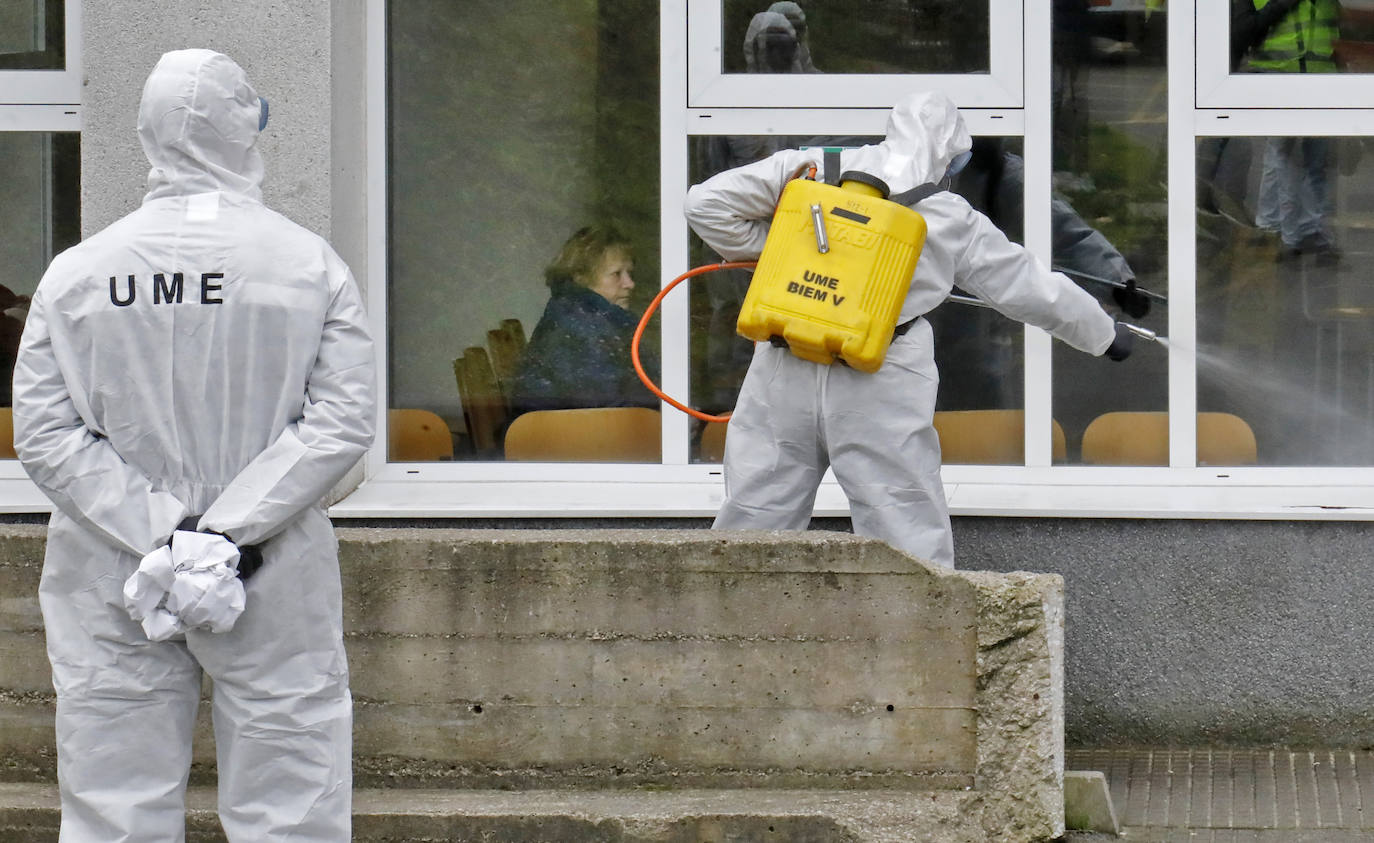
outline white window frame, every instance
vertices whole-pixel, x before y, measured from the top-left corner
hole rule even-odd
[[[1374,108],[1374,81],[1369,74],[1337,73],[1311,74],[1231,73],[1229,65],[1230,22],[1229,17],[1229,0],[1196,0],[1196,106],[1201,108],[1254,109],[1347,109]],[[1175,13],[1183,7],[1175,4],[1170,9]]]
[[[1026,464],[1022,466],[946,465],[942,472],[952,515],[1048,517],[1213,518],[1292,520],[1374,520],[1374,468],[1196,467],[1195,262],[1195,143],[1198,135],[1271,133],[1292,116],[1200,109],[1195,94],[1195,0],[1172,0],[1169,12],[1169,252],[1170,292],[1168,381],[1171,447],[1168,467],[1051,466],[1050,446],[1052,376],[1050,336],[1034,328],[1026,329]],[[710,517],[724,496],[721,465],[689,463],[686,416],[669,408],[664,410],[662,465],[586,465],[488,462],[411,464],[387,462],[385,424],[367,459],[367,479],[358,490],[330,510],[335,517],[555,518],[560,517]],[[699,0],[661,0],[661,285],[688,266],[688,231],[680,213],[687,186],[688,137],[699,134],[881,134],[891,99],[880,107],[780,108],[781,103],[705,107],[688,102],[687,40],[675,26]],[[378,346],[381,395],[386,396],[386,229],[385,23],[382,0],[368,0],[368,102],[369,218],[379,223],[369,226],[369,306]],[[974,133],[1024,136],[1026,207],[1046,207],[1050,201],[1050,109],[986,108],[973,92],[959,102]],[[1031,102],[1050,102],[1051,36],[1050,4],[1016,0],[992,0],[1001,15],[1014,1],[1024,30],[1024,98]],[[688,308],[686,291],[674,291],[661,306],[664,388],[670,395],[686,395]],[[1345,110],[1302,127],[1302,133],[1374,134],[1374,113]],[[819,489],[814,512],[819,516],[847,516],[847,501],[831,475]],[[1026,245],[1043,259],[1049,258],[1049,215],[1036,214],[1026,220]],[[847,77],[850,84],[862,88],[868,77]]]
[[[81,101],[82,75],[81,48],[81,0],[66,0],[64,14],[65,68],[61,70],[0,70],[0,105],[79,105]],[[0,130],[8,130],[3,125]]]
[[[53,132],[79,132],[81,127],[81,4],[78,0],[66,0],[64,24],[66,67],[62,70],[20,71],[0,71],[0,132],[48,133]],[[0,460],[0,514],[52,512],[52,503],[29,478],[17,459]]]
[[[687,105],[697,108],[890,108],[892,103],[915,88],[937,88],[945,91],[964,108],[1021,108],[1026,100],[1022,83],[1024,25],[1021,0],[989,0],[990,72],[979,74],[808,74],[794,84],[778,85],[774,75],[727,74],[722,71],[721,56],[740,47],[736,44],[723,44],[722,0],[687,0]],[[660,10],[666,19],[668,3]]]

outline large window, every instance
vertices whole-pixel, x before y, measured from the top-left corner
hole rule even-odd
[[[1036,255],[1148,335],[1124,364],[1086,355],[958,296],[931,312],[941,383],[936,422],[945,447],[945,485],[954,513],[1318,517],[1374,506],[1367,467],[1374,452],[1374,301],[1360,275],[1374,175],[1370,89],[1332,86],[1370,71],[1364,47],[1374,29],[1360,2],[1339,2],[1327,27],[1338,68],[1324,76],[1256,65],[1254,47],[1232,52],[1230,0],[866,2],[860,16],[849,2],[698,0],[481,3],[458,10],[394,2],[373,8],[374,43],[383,43],[385,158],[373,162],[386,188],[387,234],[372,302],[385,310],[391,438],[374,455],[370,482],[339,511],[353,515],[711,515],[720,501],[723,425],[703,423],[654,400],[608,397],[588,354],[553,353],[542,371],[580,411],[617,403],[642,412],[550,427],[512,451],[512,419],[535,415],[517,374],[546,323],[571,340],[589,313],[618,316],[617,374],[626,375],[624,340],[653,295],[690,268],[720,260],[686,227],[681,208],[689,185],[787,146],[857,146],[881,137],[891,103],[910,90],[940,87],[957,101],[975,138],[974,159],[953,188]],[[711,414],[731,410],[753,347],[732,330],[750,273],[742,270],[697,277],[663,299],[641,338],[641,360],[667,394]],[[994,418],[998,448],[969,448],[957,426]],[[636,448],[578,452],[571,443],[596,426]],[[820,487],[817,514],[844,515],[845,498],[832,480]],[[575,249],[587,227],[612,226],[611,245]],[[1332,0],[1301,0],[1310,22],[1333,10]],[[583,303],[561,301],[557,281]],[[637,377],[620,384],[642,398]],[[415,444],[437,429],[438,446]]]
[[[506,428],[522,411],[617,406],[659,406],[628,365],[627,348],[635,321],[659,287],[658,21],[654,4],[635,1],[561,3],[487,0],[464,4],[391,3],[388,7],[389,282],[387,304],[389,409],[430,413],[453,434],[453,460],[503,461]],[[642,340],[646,357],[657,356],[658,337],[655,330]],[[417,459],[398,437],[393,461]]]
[[[1142,2],[1101,4],[1055,3],[1053,21],[1051,263],[1093,293],[1115,317],[1168,334],[1168,208],[1166,14]],[[1053,347],[1053,419],[1065,432],[1068,462],[1111,463],[1120,458],[1095,447],[1096,435],[1084,436],[1099,418],[1097,430],[1121,413],[1163,413],[1168,412],[1168,357],[1163,347],[1142,342],[1125,364],[1094,358],[1056,342]],[[1169,456],[1161,438],[1159,448],[1135,461],[1167,466]]]

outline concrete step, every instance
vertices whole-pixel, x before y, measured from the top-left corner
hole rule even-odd
[[[463,791],[416,789],[359,789],[354,796],[354,842],[387,843],[394,841],[482,841],[486,843],[813,843],[911,843],[913,829],[922,829],[920,840],[932,843],[979,843],[959,819],[980,797],[973,791],[954,792],[785,790],[579,791]],[[59,802],[55,785],[0,782],[0,839],[21,843],[57,841]],[[225,840],[215,814],[215,792],[209,788],[191,788],[188,794],[187,843],[219,843]]]

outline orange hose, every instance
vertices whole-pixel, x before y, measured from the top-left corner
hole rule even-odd
[[[681,282],[691,277],[709,272],[737,268],[755,268],[757,261],[739,261],[699,266],[687,271],[663,287],[647,307],[634,333],[631,348],[632,363],[639,378],[651,392],[668,404],[694,417],[707,422],[727,422],[731,414],[711,415],[691,408],[664,393],[646,374],[640,361],[639,346],[642,335],[650,319],[659,306],[665,295]]]

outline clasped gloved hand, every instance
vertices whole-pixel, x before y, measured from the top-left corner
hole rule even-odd
[[[225,537],[218,534],[179,530],[174,533],[170,542],[144,557],[135,573],[126,581],[124,588],[125,605],[132,619],[141,623],[150,641],[161,641],[190,629],[204,629],[216,634],[231,630],[246,605],[243,584],[238,575],[239,549]]]
[[[1135,336],[1124,323],[1118,322],[1115,325],[1115,337],[1104,353],[1110,359],[1114,361],[1122,361],[1132,353]]]
[[[245,582],[261,567],[263,559],[259,545],[242,545],[234,544],[239,554],[238,561],[236,568],[239,578]],[[203,532],[213,535],[220,536],[231,543],[232,539],[222,533],[210,530],[202,531],[197,530],[199,516],[189,516],[177,526],[177,531],[196,532]]]

